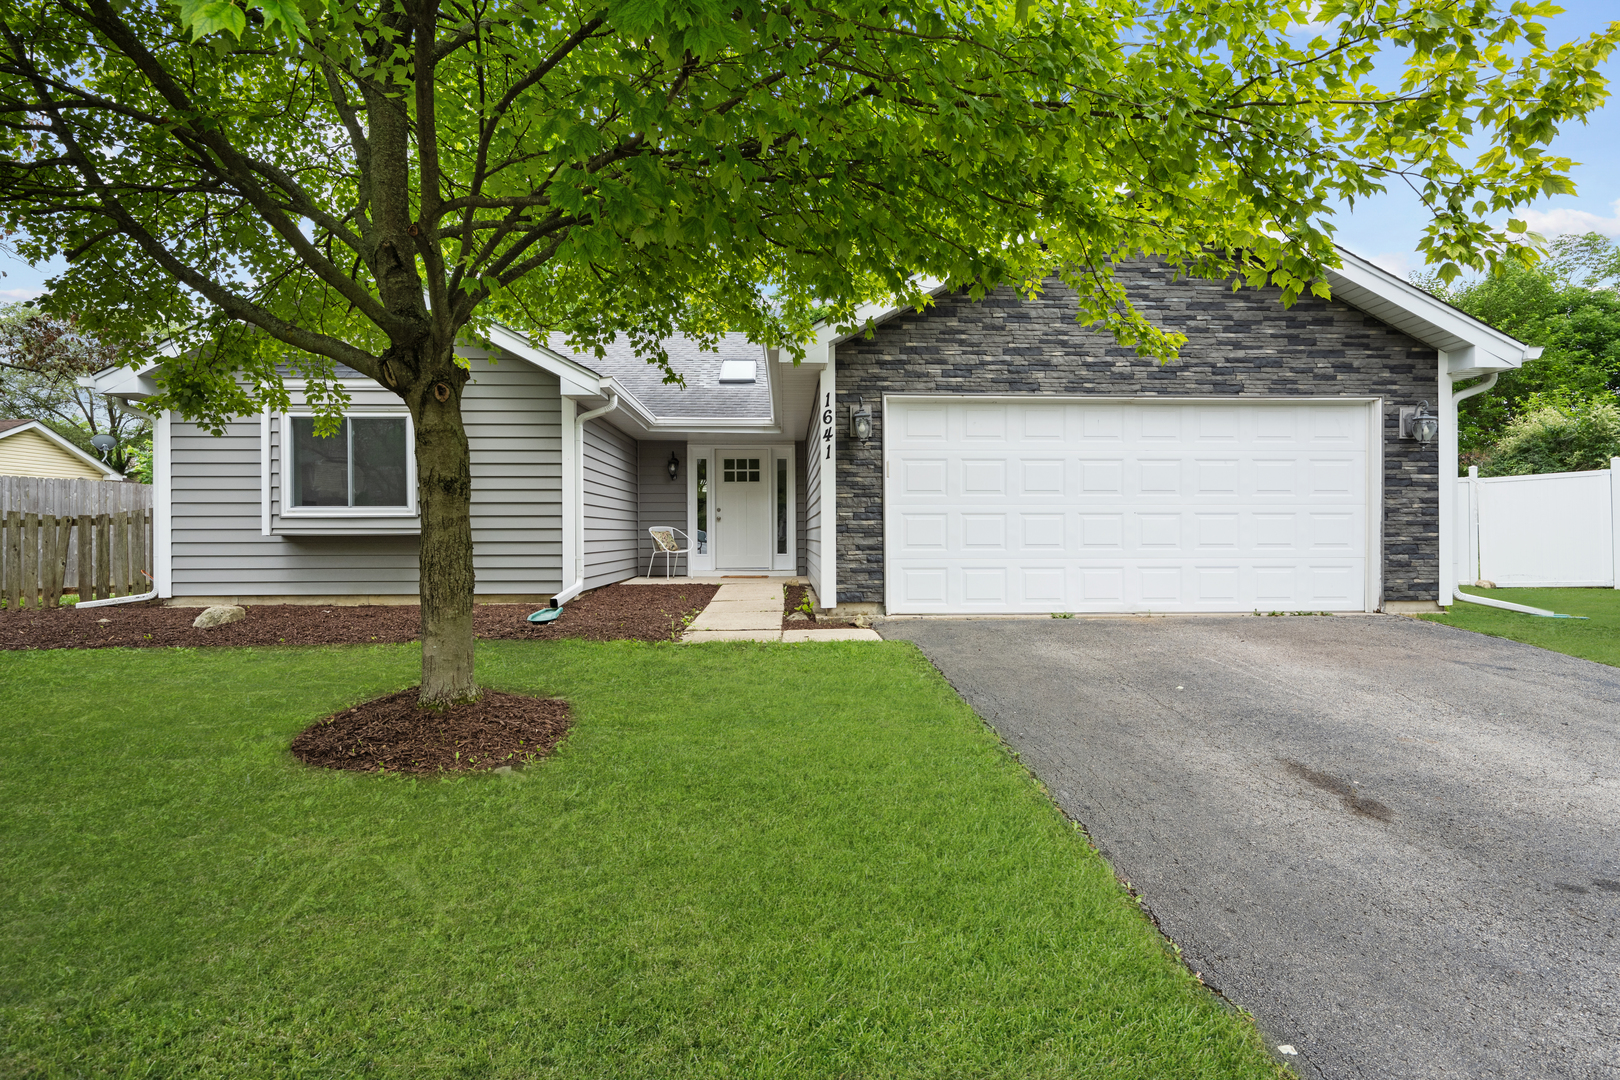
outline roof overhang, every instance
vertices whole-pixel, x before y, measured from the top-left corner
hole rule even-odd
[[[1542,351],[1492,327],[1341,247],[1341,266],[1328,269],[1326,276],[1332,297],[1361,310],[1446,355],[1447,373],[1458,379],[1518,368],[1526,361],[1538,357]],[[862,328],[850,333],[829,325],[818,328],[817,336],[806,346],[805,363],[826,364],[834,346],[862,334],[866,326],[876,325],[912,309],[910,305],[870,304],[859,309],[855,315]],[[941,283],[930,280],[921,283],[924,292],[934,297],[944,290]]]
[[[1326,276],[1332,296],[1401,331],[1446,355],[1447,372],[1454,378],[1466,378],[1514,369],[1539,356],[1542,351],[1490,326],[1345,249],[1339,248],[1341,267],[1328,269]]]
[[[32,420],[26,423],[0,431],[0,441],[30,431],[34,431],[66,452],[101,472],[108,480],[124,480],[120,473],[64,438],[38,420]]]

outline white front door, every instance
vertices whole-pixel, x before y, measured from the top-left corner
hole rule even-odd
[[[716,570],[769,570],[771,566],[771,456],[769,451],[754,448],[747,450],[717,450],[715,454],[714,527],[711,534]]]
[[[887,608],[890,613],[1326,610],[1353,611],[1372,607],[1368,579],[1378,486],[1368,467],[1376,418],[1365,402],[1113,402],[1102,400],[893,399],[887,401],[885,508]]]

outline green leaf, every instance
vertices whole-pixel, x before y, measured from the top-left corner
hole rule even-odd
[[[310,31],[297,0],[254,0],[252,6],[263,12],[266,30],[273,30],[277,24],[281,25],[289,38],[310,37]]]
[[[231,0],[176,0],[182,26],[190,30],[193,42],[218,31],[227,31],[239,40],[246,24],[245,13]]]

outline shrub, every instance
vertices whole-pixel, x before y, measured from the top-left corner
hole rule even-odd
[[[1480,463],[1480,475],[1499,476],[1608,469],[1612,457],[1620,457],[1620,407],[1611,395],[1596,395],[1582,400],[1535,395],[1509,424],[1503,436],[1487,452]]]

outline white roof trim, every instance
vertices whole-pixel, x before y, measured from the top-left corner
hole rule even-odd
[[[1539,347],[1531,346],[1497,330],[1344,248],[1338,248],[1342,266],[1328,269],[1327,278],[1333,297],[1361,310],[1429,346],[1463,360],[1464,367],[1451,362],[1449,373],[1455,378],[1513,369],[1542,354]]]
[[[29,431],[36,431],[64,450],[99,470],[109,479],[122,480],[123,476],[100,460],[89,454],[62,437],[38,420],[30,420],[29,422],[0,432],[0,440]]]
[[[1450,353],[1449,372],[1453,377],[1466,377],[1516,368],[1541,354],[1540,347],[1531,346],[1493,328],[1340,246],[1341,267],[1328,269],[1326,276],[1333,298],[1353,306],[1441,352]],[[833,347],[862,333],[840,333],[835,326],[823,325],[806,348],[805,362],[825,363]],[[869,304],[856,311],[857,320],[875,325],[911,309],[909,305]],[[921,283],[925,292],[936,296],[944,286],[931,280]]]
[[[495,324],[490,327],[489,336],[491,343],[547,372],[558,376],[562,384],[561,394],[570,397],[585,397],[606,396],[608,392],[604,388],[607,380],[591,369],[502,325]]]

